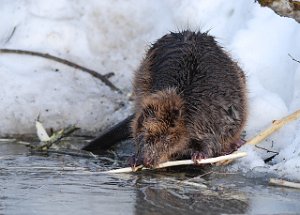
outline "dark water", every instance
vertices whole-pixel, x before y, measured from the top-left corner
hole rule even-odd
[[[89,158],[51,153],[47,155],[33,153],[25,146],[12,142],[0,142],[0,214],[26,214],[30,215],[39,214],[159,214],[294,214],[300,214],[300,190],[269,186],[267,182],[268,176],[251,174],[243,175],[237,172],[231,173],[219,168],[199,170],[185,168],[160,171],[149,171],[132,174],[123,174],[113,175],[98,173],[112,167],[125,166],[125,160],[130,153],[124,149],[118,149],[117,153],[108,152],[99,158]]]

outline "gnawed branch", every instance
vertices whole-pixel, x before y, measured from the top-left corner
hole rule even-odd
[[[218,157],[212,158],[202,159],[197,163],[200,164],[208,164],[215,163],[226,160],[231,160],[239,158],[244,157],[247,155],[245,152],[240,152],[232,154]],[[154,169],[164,168],[168,167],[184,165],[194,165],[194,162],[191,160],[180,160],[176,161],[170,161],[163,163],[160,164],[156,167]],[[122,168],[120,169],[110,170],[103,173],[125,173],[134,172],[138,170],[143,170],[148,169],[141,165],[133,169],[130,167]]]
[[[48,59],[67,65],[76,69],[79,69],[83,71],[88,73],[94,77],[99,79],[112,90],[115,91],[119,92],[117,93],[122,93],[120,89],[115,86],[105,75],[102,75],[93,70],[87,68],[67,60],[51,55],[47,53],[43,53],[32,51],[23,50],[11,49],[0,49],[0,53],[14,54],[18,54],[27,55],[36,56]]]

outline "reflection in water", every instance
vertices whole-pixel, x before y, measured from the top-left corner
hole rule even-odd
[[[137,193],[135,210],[135,214],[142,214],[146,215],[155,214],[196,214],[194,213],[203,214],[237,213],[246,213],[248,205],[244,195],[239,193],[231,194],[223,190],[223,192],[213,191],[208,188],[191,187],[182,184],[179,188],[178,183],[174,184],[164,181],[157,180],[157,185],[148,185],[142,188],[137,189]],[[240,199],[236,198],[237,195]],[[153,177],[152,179],[151,178],[153,184]]]

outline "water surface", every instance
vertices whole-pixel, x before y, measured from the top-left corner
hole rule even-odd
[[[127,145],[119,147],[115,152],[106,152],[98,158],[91,158],[52,153],[47,154],[33,153],[27,147],[15,142],[0,142],[0,214],[22,214],[26,215],[43,214],[137,214],[228,214],[300,214],[300,190],[269,186],[267,181],[270,176],[252,173],[244,174],[237,172],[229,172],[221,168],[206,168],[202,169],[190,167],[175,168],[158,171],[145,171],[137,173],[112,175],[100,173],[105,170],[127,165],[126,161],[132,151]],[[82,140],[78,140],[78,148],[83,144]]]

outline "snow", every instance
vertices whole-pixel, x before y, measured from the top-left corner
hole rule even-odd
[[[53,61],[37,57],[11,54],[0,54],[0,136],[7,136],[15,134],[27,134],[35,132],[35,119],[39,116],[45,127],[57,129],[76,123],[84,134],[93,134],[126,117],[132,110],[130,99],[132,73],[137,67],[149,45],[167,32],[187,28],[205,31],[210,30],[210,34],[215,36],[218,41],[244,69],[248,79],[249,117],[246,129],[248,139],[264,129],[275,119],[279,119],[300,108],[300,64],[292,60],[288,54],[300,60],[300,25],[292,19],[280,17],[268,8],[261,8],[258,3],[251,1],[218,0],[214,1],[180,0],[138,0],[116,0],[88,1],[78,0],[44,1],[22,0],[0,0],[0,47],[6,48],[32,50],[51,54],[77,63],[104,74],[114,71],[115,75],[109,79],[125,93],[121,95],[113,92],[100,81],[81,71]],[[263,171],[275,173],[283,177],[300,180],[300,121],[297,120],[279,131],[260,144],[262,147],[279,152],[269,165],[262,160],[273,154],[251,146],[244,146],[239,151],[245,151],[249,154],[231,167],[245,171]]]

